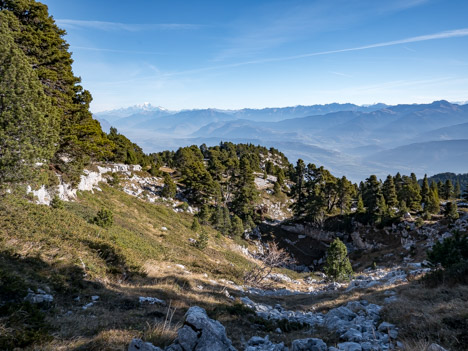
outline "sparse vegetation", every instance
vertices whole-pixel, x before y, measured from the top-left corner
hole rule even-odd
[[[283,249],[279,248],[277,244],[273,240],[269,245],[265,252],[261,258],[261,264],[253,266],[244,276],[244,282],[252,286],[266,288],[267,286],[265,283],[266,278],[271,274],[274,268],[280,267],[291,261],[290,255]]]

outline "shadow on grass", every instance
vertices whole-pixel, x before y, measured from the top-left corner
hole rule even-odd
[[[85,272],[79,267],[71,265],[52,265],[37,257],[25,257],[7,250],[0,252],[0,330],[0,350],[12,350],[16,348],[25,348],[31,345],[40,344],[52,339],[53,328],[47,319],[57,308],[57,300],[62,304],[69,303],[73,295],[88,288],[99,289],[101,284],[84,280]],[[37,292],[38,289],[42,289],[54,296],[54,301],[34,304],[24,300],[29,291]]]

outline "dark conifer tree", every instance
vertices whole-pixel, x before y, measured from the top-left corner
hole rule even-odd
[[[364,187],[364,192],[362,197],[363,199],[364,205],[367,209],[367,212],[371,214],[376,214],[378,211],[378,202],[382,193],[381,188],[381,184],[375,175],[371,175],[368,179],[367,177]]]
[[[171,199],[175,197],[176,193],[177,187],[169,173],[165,173],[164,176],[164,184],[161,195],[166,198],[167,198]]]
[[[231,235],[235,237],[240,237],[244,233],[244,229],[242,221],[237,215],[234,215],[234,216],[232,220],[232,224]]]
[[[8,22],[16,20],[1,11],[0,16],[0,182],[6,182],[19,181],[31,178],[33,174],[37,174],[39,166],[36,164],[48,164],[56,151],[56,144],[58,140],[59,128],[59,117],[57,109],[52,106],[51,100],[44,92],[43,87],[24,54],[14,41],[12,33],[8,26]]]
[[[451,199],[453,194],[453,185],[450,179],[447,179],[443,186],[443,198],[447,200]]]
[[[454,197],[455,199],[459,199],[461,196],[461,187],[460,182],[457,178],[457,180],[454,191]]]
[[[240,169],[235,184],[235,189],[234,198],[232,204],[233,211],[242,218],[247,219],[248,216],[254,216],[254,208],[258,195],[258,193],[255,185],[253,172],[250,166],[249,159],[243,155],[240,162]]]
[[[306,168],[304,161],[301,159],[299,159],[295,168],[295,172],[293,178],[294,184],[291,189],[291,197],[296,201],[292,205],[293,212],[295,216],[299,217],[303,215],[305,210],[305,178],[304,180]]]
[[[447,202],[445,208],[444,214],[445,218],[450,219],[448,220],[454,221],[459,218],[459,216],[456,202],[454,201],[452,202]]]
[[[425,173],[421,190],[421,202],[423,205],[425,210],[429,201],[430,191],[427,175]]]
[[[383,184],[382,191],[386,204],[390,207],[396,207],[398,204],[398,199],[395,185],[393,179],[394,178],[390,175],[389,174]]]
[[[427,199],[427,204],[425,207],[425,211],[426,209],[429,213],[438,214],[440,210],[440,203],[438,194],[437,187],[433,187],[435,188],[430,189],[429,195]]]

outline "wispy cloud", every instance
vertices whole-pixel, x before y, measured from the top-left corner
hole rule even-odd
[[[83,20],[65,19],[57,19],[56,21],[59,26],[66,28],[74,29],[83,28],[94,29],[106,31],[127,31],[132,32],[152,30],[178,30],[197,29],[202,26],[195,24],[173,23],[164,23],[142,24],[133,24],[116,22],[96,21]]]
[[[213,66],[190,70],[171,73],[167,73],[166,75],[176,75],[193,73],[197,73],[214,70],[227,68],[231,68],[248,65],[287,61],[317,56],[329,55],[350,52],[359,51],[399,45],[426,41],[464,37],[468,36],[468,28],[463,28],[454,30],[446,31],[425,35],[412,37],[391,41],[383,42],[360,46],[348,48],[324,51],[313,52],[290,56],[266,58],[235,63],[230,64]]]
[[[320,33],[333,32],[346,29],[369,20],[403,11],[426,4],[429,0],[402,0],[386,1],[364,0],[357,1],[339,0],[332,1],[323,0],[306,2],[291,2],[269,4],[257,7],[253,7],[251,13],[244,16],[229,24],[231,28],[231,36],[227,38],[224,49],[215,57],[214,61],[221,61],[237,57],[253,57],[260,52],[304,39],[308,39]]]
[[[441,39],[444,39],[468,36],[468,28],[464,28],[460,29],[447,31],[425,35],[412,37],[393,41],[384,42],[361,46],[350,48],[326,51],[310,53],[286,57],[270,59],[266,59],[266,61],[279,61],[303,58],[308,57],[354,51],[358,51],[363,50],[376,48],[385,47],[418,42]]]
[[[351,78],[352,76],[348,74],[342,73],[343,72],[330,71],[330,73],[335,75],[340,76]]]

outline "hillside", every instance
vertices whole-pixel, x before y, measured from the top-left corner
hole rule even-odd
[[[406,144],[417,133],[461,124],[467,119],[468,108],[442,101],[421,105],[373,105],[333,104],[274,109],[219,110],[215,109],[172,111],[146,104],[102,113],[102,126],[88,111],[92,97],[74,74],[64,30],[59,28],[45,5],[34,0],[0,2],[0,350],[145,351],[357,351],[370,350],[463,351],[468,343],[468,192],[465,175],[445,172],[453,168],[463,172],[468,150],[465,139]],[[419,181],[416,173],[439,168],[444,172]],[[407,139],[400,145],[391,138],[404,134]],[[405,173],[385,173],[404,166]],[[111,22],[91,22],[107,26]],[[294,165],[286,155],[293,155]]]
[[[74,201],[53,207],[34,204],[19,193],[3,194],[0,209],[0,234],[2,250],[0,262],[0,274],[2,285],[2,324],[5,331],[0,338],[3,348],[17,347],[62,350],[124,350],[132,339],[138,337],[162,347],[172,343],[189,307],[196,305],[206,309],[210,317],[221,321],[226,328],[227,335],[238,349],[244,349],[246,340],[257,335],[269,335],[273,343],[287,343],[314,335],[335,346],[341,339],[330,329],[314,328],[312,333],[307,325],[317,323],[310,311],[331,314],[334,308],[364,299],[384,308],[381,318],[397,325],[405,343],[415,345],[421,342],[408,327],[417,321],[417,330],[428,340],[451,344],[454,350],[463,350],[459,343],[448,341],[453,336],[463,340],[462,325],[452,324],[462,320],[466,311],[462,296],[466,296],[466,286],[453,287],[449,295],[444,288],[426,288],[420,283],[421,261],[425,259],[425,245],[447,231],[443,223],[429,222],[419,229],[411,221],[380,230],[371,226],[357,227],[355,234],[315,229],[289,223],[277,227],[265,222],[261,229],[261,240],[224,236],[210,226],[202,226],[201,231],[192,231],[193,208],[181,206],[182,202],[161,198],[159,193],[164,181],[137,170],[121,167],[121,171],[103,173],[102,182],[93,185],[94,191],[79,191]],[[258,249],[274,240],[296,257],[296,271],[317,265],[308,258],[322,259],[328,243],[338,235],[345,241],[352,252],[351,259],[358,276],[347,285],[326,282],[318,271],[301,273],[285,268],[277,268],[268,280],[269,290],[255,289],[244,282],[245,272],[261,263]],[[113,215],[113,224],[106,228],[91,223],[101,208],[109,209]],[[448,298],[457,309],[444,312],[434,310],[434,302]],[[265,306],[279,304],[284,312],[271,321],[265,314]],[[194,245],[202,231],[208,235],[208,246],[202,250]],[[407,309],[408,304],[417,309],[403,315],[393,313],[398,309]],[[416,311],[423,311],[432,317],[421,322]],[[265,193],[264,201],[271,207],[277,204]],[[310,319],[290,319],[288,310],[293,310],[297,317]],[[457,226],[467,229],[467,215]],[[255,313],[239,304],[241,300],[252,307]],[[264,187],[259,176],[257,186],[260,191]],[[371,271],[368,267],[376,262],[378,266]],[[119,183],[114,182],[115,174],[119,174]],[[89,172],[88,179],[96,178]],[[44,301],[31,304],[26,301]],[[441,324],[445,331],[440,334]]]

